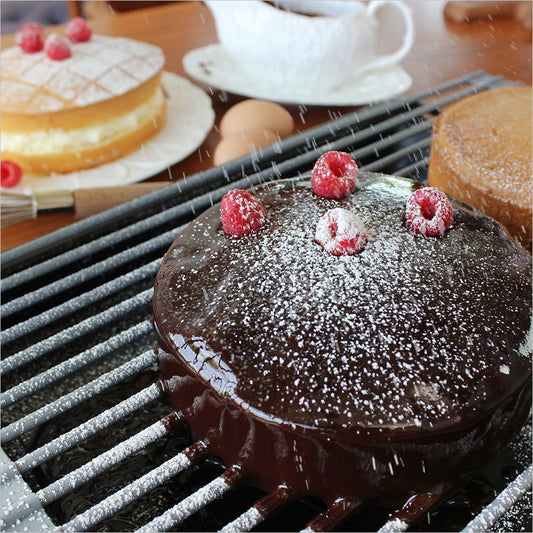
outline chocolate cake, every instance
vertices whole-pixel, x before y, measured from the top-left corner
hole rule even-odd
[[[355,191],[342,199],[327,199],[314,194],[308,177],[263,184],[250,191],[266,207],[266,224],[246,235],[230,236],[223,232],[219,204],[206,211],[184,229],[166,254],[156,280],[154,301],[155,323],[159,338],[162,381],[175,409],[181,411],[201,440],[229,466],[239,463],[248,474],[248,482],[267,491],[284,483],[300,494],[321,497],[329,506],[339,498],[397,506],[414,494],[447,494],[505,445],[525,421],[531,405],[530,319],[531,299],[531,257],[512,243],[503,227],[465,204],[452,200],[453,222],[442,236],[430,237],[413,232],[405,223],[406,201],[421,184],[395,177],[360,172]],[[327,252],[313,239],[317,222],[326,211],[339,207],[354,211],[365,224],[367,240],[359,254],[335,256]]]

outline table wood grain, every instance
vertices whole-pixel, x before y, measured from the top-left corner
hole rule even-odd
[[[445,0],[406,0],[414,15],[416,37],[412,50],[401,64],[413,79],[413,83],[406,96],[480,69],[530,86],[532,81],[532,36],[530,27],[513,18],[490,18],[463,23],[451,22],[443,16]],[[218,41],[212,17],[208,8],[200,1],[175,3],[95,18],[89,21],[94,33],[132,38],[152,43],[162,48],[166,57],[165,69],[186,77],[182,64],[182,58],[189,51]],[[212,155],[220,138],[216,128],[225,110],[245,98],[204,87],[211,97],[216,116],[215,126],[198,150],[171,168],[173,179],[205,170],[213,165]],[[77,221],[71,212],[58,212],[39,215],[37,219],[4,228],[1,233],[1,250],[6,250]],[[298,131],[302,131],[351,111],[355,107],[330,107],[291,105],[286,107],[293,116]],[[380,46],[391,51],[401,39],[401,28],[393,11],[384,10],[381,17]],[[13,36],[3,36],[2,49],[13,45]],[[166,172],[149,179],[154,180],[168,180],[170,175]],[[47,31],[61,31],[61,26]]]

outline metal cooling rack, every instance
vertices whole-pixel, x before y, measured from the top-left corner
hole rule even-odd
[[[319,154],[329,150],[349,151],[363,170],[379,171],[425,181],[433,121],[444,106],[480,90],[511,85],[505,79],[477,72],[404,99],[369,106],[282,141],[226,165],[193,175],[159,190],[2,254],[2,416],[0,464],[3,531],[66,531],[123,530],[151,531],[221,529],[225,532],[276,527],[269,516],[281,511],[282,529],[313,531],[338,527],[358,509],[344,505],[325,509],[315,501],[295,502],[286,487],[266,495],[252,489],[238,489],[244,473],[236,466],[226,467],[210,457],[207,448],[169,407],[158,383],[154,335],[150,320],[154,278],[162,257],[182,226],[233,188],[252,186],[263,181],[293,176],[310,171]],[[484,510],[462,522],[458,529],[473,531],[489,529],[510,513],[531,487],[531,466],[509,475],[509,483]],[[407,508],[370,518],[359,527],[402,532],[413,524]],[[420,517],[439,502],[425,502]]]

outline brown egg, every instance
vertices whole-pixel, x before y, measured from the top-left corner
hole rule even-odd
[[[279,136],[273,131],[266,129],[252,129],[250,130],[242,130],[238,132],[225,135],[218,144],[214,153],[214,161],[215,165],[219,165],[231,160],[247,154],[254,150],[271,144],[279,140]]]
[[[294,130],[294,122],[291,115],[285,108],[278,104],[271,102],[261,100],[249,99],[241,102],[231,107],[224,115],[221,120],[220,127],[220,133],[222,137],[244,130],[260,129],[258,130],[270,130],[276,133],[282,138],[291,134]]]

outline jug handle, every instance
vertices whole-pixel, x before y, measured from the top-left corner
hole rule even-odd
[[[404,20],[406,30],[402,44],[398,50],[392,53],[379,56],[370,63],[366,68],[379,68],[395,64],[405,57],[411,48],[414,41],[414,24],[410,8],[402,2],[397,0],[372,0],[367,7],[367,14],[372,17],[378,9],[385,5],[389,5],[394,7],[399,10]]]

